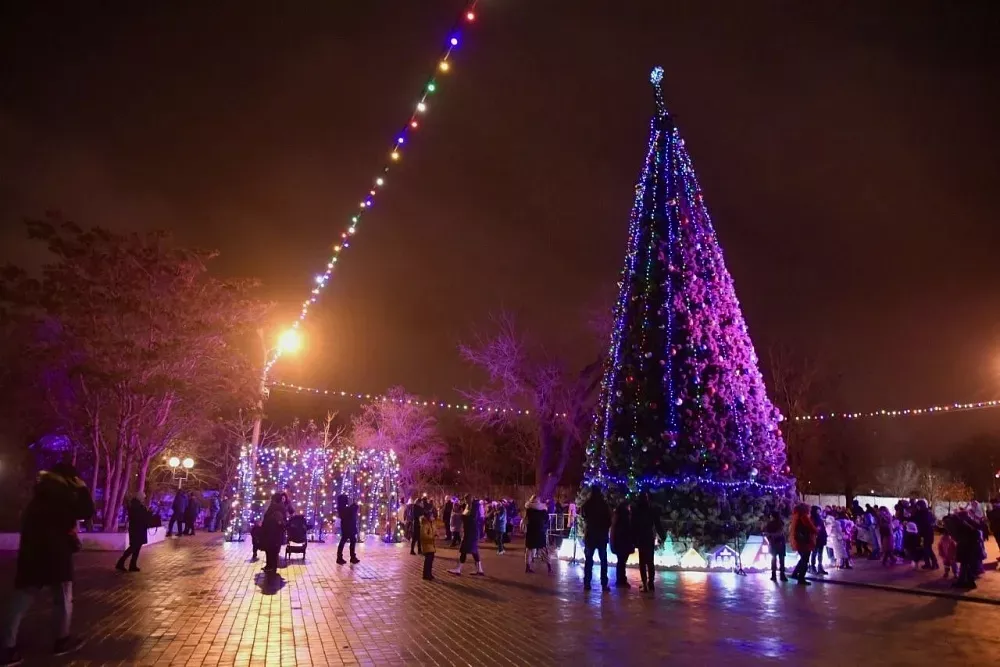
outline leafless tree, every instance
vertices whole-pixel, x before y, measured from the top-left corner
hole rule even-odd
[[[603,359],[599,358],[577,373],[568,372],[563,361],[540,345],[531,343],[516,326],[513,317],[507,313],[492,318],[490,331],[476,335],[471,344],[460,346],[462,358],[488,372],[489,381],[485,388],[463,393],[477,410],[470,420],[481,426],[513,426],[531,431],[539,444],[536,466],[536,482],[540,497],[550,497],[562,478],[574,447],[579,445],[587,435],[592,421],[593,400],[601,379]]]
[[[411,494],[430,481],[443,470],[447,451],[446,445],[438,430],[437,420],[430,410],[400,387],[389,389],[384,398],[365,405],[359,415],[353,419],[351,441],[355,447],[379,450],[393,450],[397,455],[400,466],[400,483],[405,494]]]
[[[904,460],[892,465],[879,468],[874,472],[876,480],[883,490],[891,496],[900,497],[907,496],[917,491],[920,487],[923,480],[923,471],[913,460]]]

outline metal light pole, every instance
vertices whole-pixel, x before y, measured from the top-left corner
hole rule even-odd
[[[266,341],[264,329],[258,327],[257,332],[263,356],[263,361],[256,412],[252,431],[249,455],[249,476],[251,484],[255,484],[258,458],[257,454],[261,436],[264,401],[268,398],[269,392],[267,384],[269,368],[281,353],[297,351],[301,344],[301,337],[296,329],[285,330],[279,337],[275,347],[269,348]],[[241,514],[242,524],[248,523],[250,518],[252,498],[242,498],[243,504]]]
[[[260,342],[263,355],[263,361],[257,405],[257,409],[254,422],[250,446],[250,465],[251,475],[255,476],[256,471],[257,451],[260,439],[262,424],[262,417],[264,401],[267,397],[268,391],[267,383],[268,365],[270,361],[270,355],[273,350],[268,350],[265,339],[263,329],[259,328],[257,332]]]

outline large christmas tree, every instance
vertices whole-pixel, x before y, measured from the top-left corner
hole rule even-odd
[[[656,106],[641,176],[636,189],[608,359],[588,451],[586,481],[605,486],[613,497],[621,498],[643,490],[650,491],[670,531],[706,543],[721,543],[753,529],[769,506],[785,505],[794,493],[794,481],[787,467],[778,411],[769,401],[749,334],[685,144],[665,106],[661,89],[662,67],[652,72]]]

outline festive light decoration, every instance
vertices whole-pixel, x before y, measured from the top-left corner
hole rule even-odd
[[[340,240],[333,245],[333,252],[323,274],[316,277],[316,284],[311,290],[309,297],[304,300],[297,319],[293,322],[292,327],[297,329],[307,317],[311,306],[316,303],[322,291],[328,284],[333,271],[340,257],[350,246],[348,237],[356,233],[358,224],[363,220],[363,215],[373,208],[378,190],[387,183],[386,175],[391,171],[391,166],[401,161],[403,155],[402,148],[406,144],[410,134],[419,128],[418,116],[428,111],[427,99],[438,90],[438,83],[433,74],[424,85],[408,118],[393,140],[388,152],[388,162],[384,164],[377,177],[373,180],[376,186],[359,202],[359,211],[349,218],[348,225],[340,236]],[[446,74],[451,71],[453,56],[460,43],[462,30],[466,25],[475,21],[477,17],[475,10],[479,0],[470,0],[464,8],[444,45],[442,55],[436,60],[435,73]],[[279,345],[265,365],[265,376],[284,352]]]
[[[398,494],[399,463],[394,451],[359,450],[352,447],[345,447],[337,452],[334,458],[334,474],[332,482],[337,494],[345,494],[359,505],[359,526],[362,540],[368,535],[379,535],[385,541],[401,541],[402,533],[397,521],[397,512],[401,501]]]
[[[268,384],[273,388],[300,393],[305,393],[345,398],[361,401],[385,401],[461,411],[468,412],[493,412],[508,413],[526,416],[532,413],[528,410],[486,407],[478,407],[462,403],[449,403],[440,401],[411,399],[395,399],[382,395],[313,388],[284,382],[273,381]],[[558,413],[562,417],[567,417],[566,413]]]
[[[705,558],[698,553],[694,548],[690,548],[680,559],[680,567],[687,569],[703,569],[707,568],[708,564]]]
[[[391,541],[399,537],[395,519],[399,504],[398,490],[399,462],[394,452],[361,450],[350,447],[331,449],[316,447],[297,449],[286,447],[259,448],[256,466],[251,465],[249,449],[244,446],[233,487],[234,513],[241,518],[227,527],[226,537],[232,540],[234,533],[248,532],[250,526],[260,521],[272,495],[276,493],[287,493],[294,511],[304,516],[316,540],[334,529],[336,515],[336,496],[342,493],[359,506],[359,529],[363,538],[374,533]]]
[[[916,416],[943,414],[995,408],[1000,407],[1000,399],[996,400],[963,403],[959,402],[923,408],[895,409],[886,409],[857,412],[835,412],[796,416],[791,421],[821,421],[837,419],[861,419],[866,418]],[[323,389],[277,381],[269,381],[269,387],[292,392],[331,396],[366,401],[393,400],[379,394],[363,393],[330,389]],[[415,399],[412,403],[430,407],[466,411],[503,411],[499,408],[479,408],[467,404]],[[516,414],[529,415],[529,410],[510,410]],[[566,413],[559,413],[565,418]]]
[[[957,402],[949,404],[919,408],[897,409],[885,409],[863,412],[835,412],[798,416],[794,417],[793,421],[820,421],[838,419],[860,419],[864,418],[914,416],[971,411],[1000,407],[1000,400],[985,401],[961,403]]]
[[[656,107],[630,220],[626,253],[606,367],[587,453],[586,485],[599,484],[618,498],[647,489],[657,505],[668,508],[681,531],[700,523],[698,539],[703,544],[723,544],[758,521],[769,504],[791,501],[795,485],[785,461],[785,448],[779,427],[781,415],[768,399],[755,352],[685,144],[667,110],[662,92],[663,69],[658,67],[651,72]]]

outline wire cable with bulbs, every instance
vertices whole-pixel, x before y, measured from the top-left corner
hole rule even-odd
[[[351,399],[359,401],[386,401],[467,412],[494,412],[530,415],[530,410],[505,409],[494,407],[479,407],[459,402],[447,402],[415,398],[397,399],[378,394],[322,389],[276,381],[271,381],[268,387],[293,393],[319,395]],[[859,412],[833,412],[791,417],[790,421],[823,421],[839,419],[849,420],[866,418],[915,416],[941,414],[988,409],[1000,407],[1000,399],[996,400],[946,404],[919,408],[897,409],[887,409]]]
[[[478,0],[470,0],[465,6],[448,35],[440,57],[436,61],[434,72],[423,86],[406,122],[395,136],[387,153],[387,160],[378,174],[373,178],[371,187],[360,201],[358,211],[351,215],[339,239],[332,247],[332,254],[323,272],[315,276],[315,283],[308,297],[304,301],[296,320],[291,325],[296,330],[307,317],[311,306],[316,302],[329,281],[340,257],[350,245],[360,223],[373,206],[376,198],[386,184],[388,175],[393,167],[402,159],[404,146],[408,145],[408,140],[421,126],[424,116],[429,110],[429,100],[438,90],[438,77],[450,73],[453,68],[453,55],[462,42],[463,29],[476,21]],[[264,368],[265,377],[282,353],[280,346],[273,351]]]

